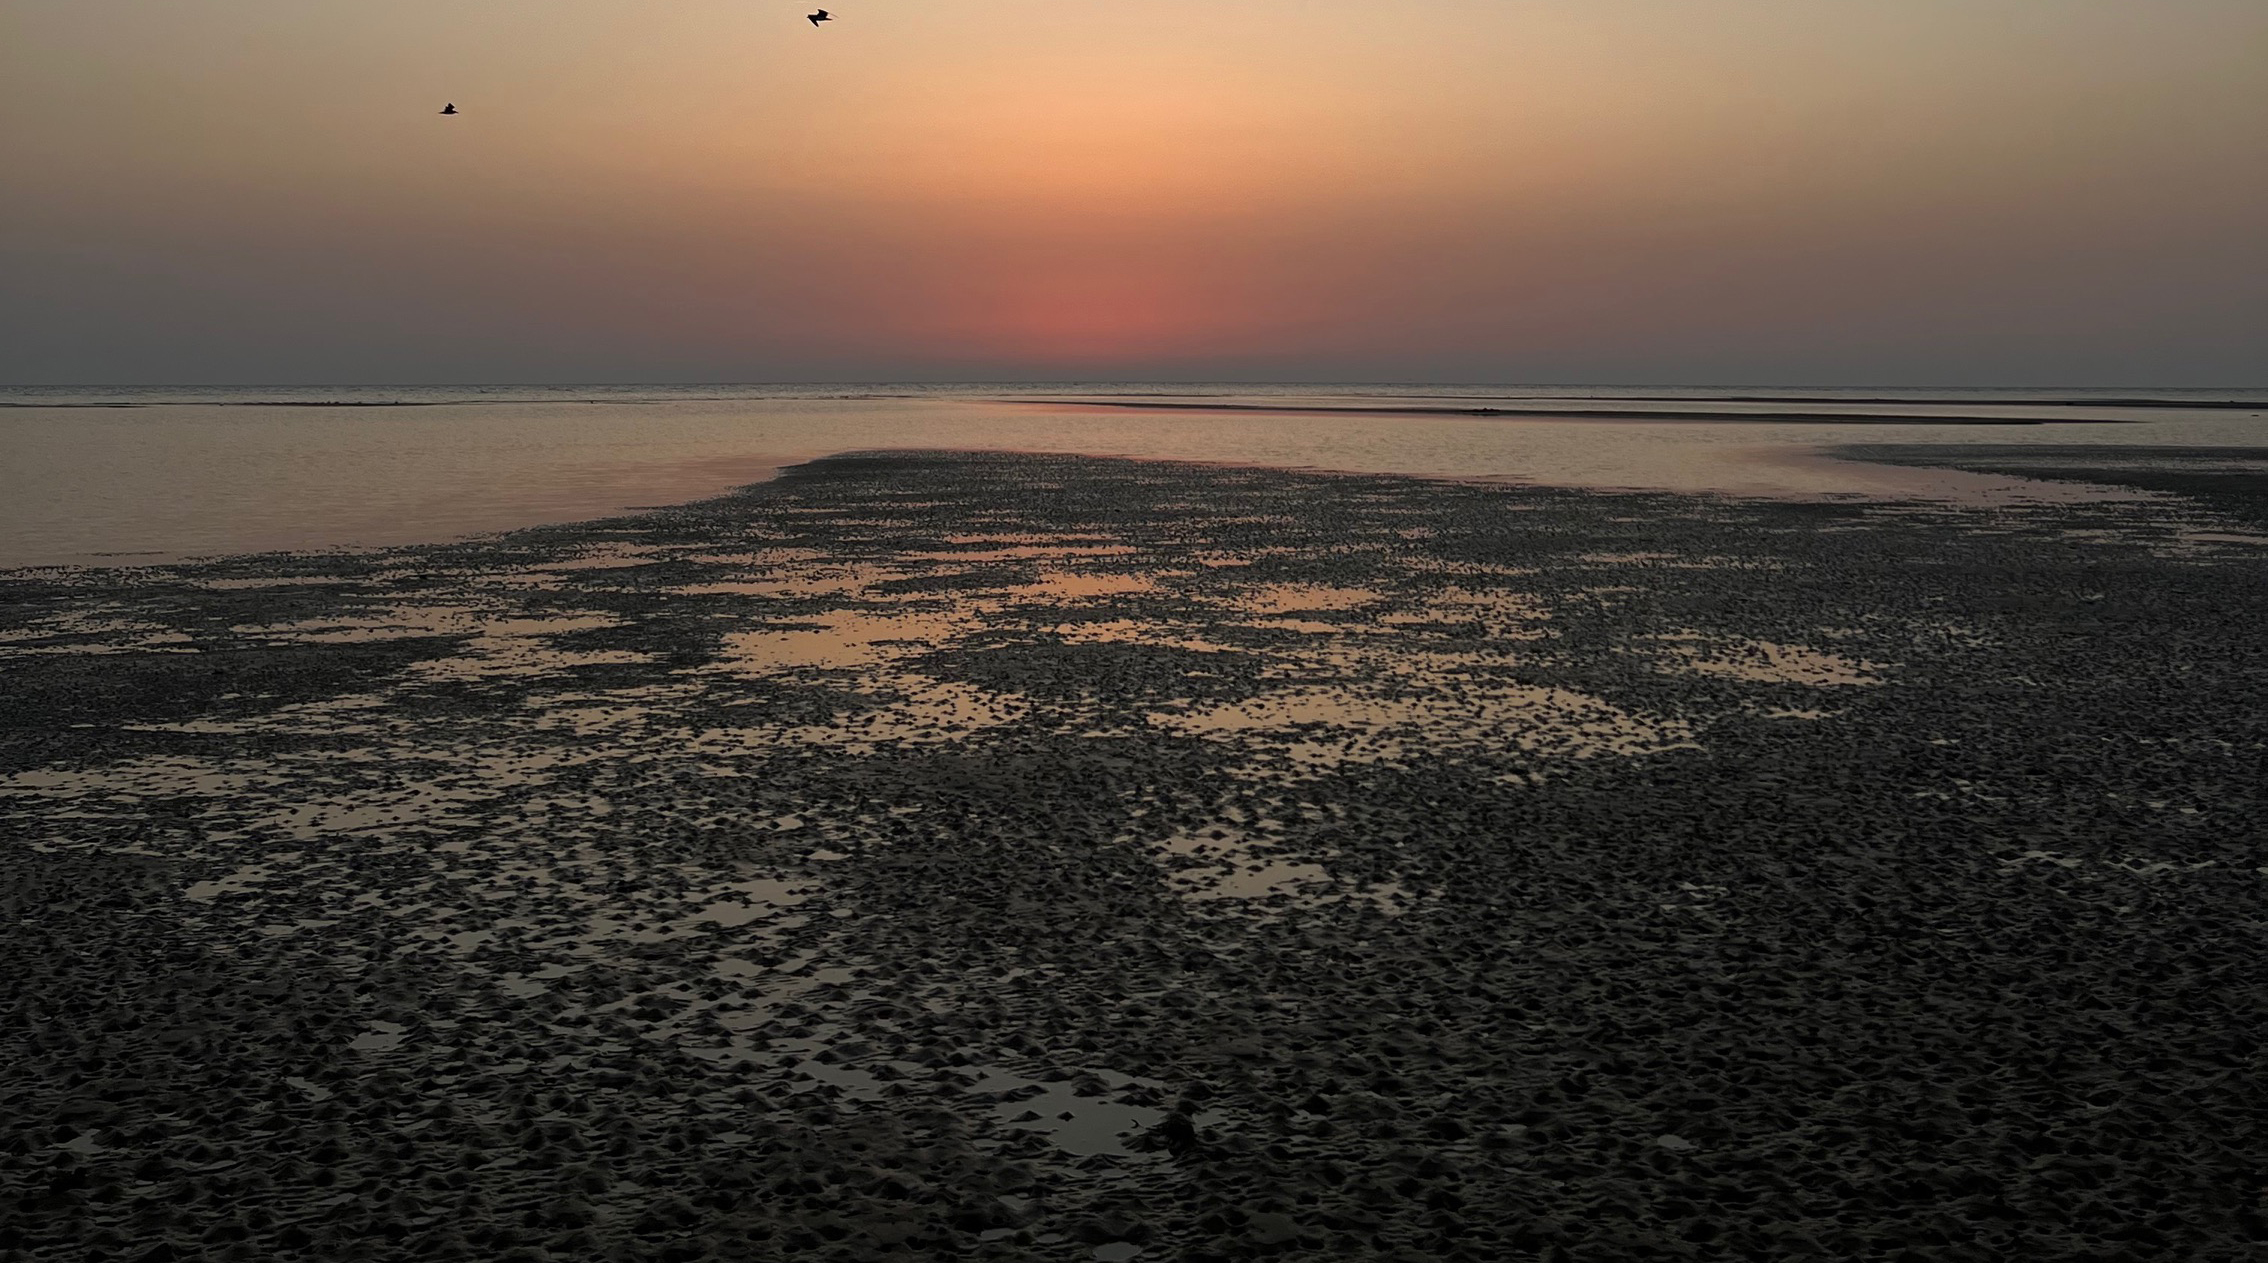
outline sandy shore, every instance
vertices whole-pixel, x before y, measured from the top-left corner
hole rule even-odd
[[[0,577],[0,1259],[1755,1259],[2238,1259],[2261,1247],[2268,872],[2262,840],[2268,569],[2256,459],[1906,449],[1871,458],[2123,483],[2159,498],[1978,509],[1620,494],[1061,457],[913,453],[829,458],[716,502],[450,545]]]

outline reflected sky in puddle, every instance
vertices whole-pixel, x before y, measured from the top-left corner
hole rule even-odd
[[[855,669],[938,648],[969,629],[963,620],[950,613],[915,611],[885,614],[845,609],[813,617],[808,629],[729,633],[722,641],[726,660],[731,669],[760,674],[803,668],[831,670]]]
[[[1058,601],[1073,601],[1151,593],[1159,590],[1158,576],[1118,572],[1097,572],[1058,570],[1043,570],[1037,582],[1019,587],[1017,594],[1021,598],[1027,591],[1035,596]]]

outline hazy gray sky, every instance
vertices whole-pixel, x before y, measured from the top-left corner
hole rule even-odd
[[[2268,380],[2268,4],[2258,0],[1283,0],[844,0],[824,29],[786,0],[427,0],[361,6],[288,0],[7,0],[0,21],[0,382],[422,382],[1134,377],[1638,382],[2248,384]]]

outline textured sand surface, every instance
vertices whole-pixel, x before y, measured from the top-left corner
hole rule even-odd
[[[0,577],[0,1259],[1882,1259],[2244,1259],[2263,1247],[2268,947],[2268,566],[2251,482],[2180,496],[1980,510],[1622,495],[1059,457],[887,454],[827,459],[723,501],[455,545]]]

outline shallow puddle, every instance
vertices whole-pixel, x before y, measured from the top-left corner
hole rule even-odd
[[[1132,573],[1043,570],[1037,583],[1022,586],[1017,593],[1018,598],[1037,588],[1037,595],[1066,601],[1151,593],[1160,589],[1156,577]]]
[[[1368,589],[1311,584],[1270,584],[1236,593],[1231,599],[1240,608],[1263,614],[1295,614],[1307,612],[1353,610],[1385,600],[1385,594]]]
[[[727,664],[734,670],[759,674],[806,669],[846,670],[870,666],[892,659],[939,649],[966,629],[962,621],[949,615],[925,613],[878,614],[855,611],[837,611],[811,618],[811,629],[730,633],[722,639]]]

